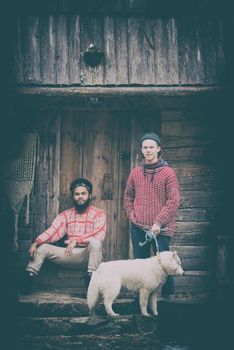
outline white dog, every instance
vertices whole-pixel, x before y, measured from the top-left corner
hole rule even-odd
[[[109,316],[120,316],[112,310],[112,304],[119,294],[122,287],[126,288],[131,291],[139,291],[140,297],[140,307],[142,315],[149,316],[147,312],[148,299],[153,315],[158,315],[157,308],[157,293],[160,288],[166,281],[168,275],[183,275],[184,272],[181,266],[181,261],[176,252],[165,251],[153,257],[145,259],[120,260],[105,262],[101,263],[98,268],[93,274],[88,288],[87,299],[90,315],[95,314],[95,307],[99,301],[99,297],[102,296],[103,298],[106,311]]]

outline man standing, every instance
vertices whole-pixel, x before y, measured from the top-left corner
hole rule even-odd
[[[26,293],[30,292],[33,279],[39,272],[42,266],[43,262],[47,259],[58,265],[69,268],[77,268],[86,265],[88,269],[85,281],[87,287],[89,283],[92,273],[102,261],[102,241],[104,240],[106,231],[106,215],[102,210],[90,205],[90,201],[92,193],[93,187],[91,182],[84,178],[80,178],[73,181],[70,186],[70,189],[74,205],[71,209],[65,210],[56,217],[49,228],[37,237],[29,249],[30,261],[27,266],[22,286],[22,292]],[[67,247],[59,247],[52,244],[66,236],[65,243]]]
[[[132,169],[129,176],[124,196],[124,205],[127,215],[131,222],[131,236],[134,258],[146,258],[150,257],[151,242],[140,247],[139,243],[145,241],[145,235],[146,231],[151,230],[157,236],[157,240],[159,247],[159,251],[169,250],[169,242],[174,233],[176,212],[179,206],[180,201],[179,188],[177,177],[174,171],[161,157],[161,142],[159,136],[152,131],[143,135],[140,141],[141,149],[144,159],[140,165]],[[173,277],[169,276],[165,284],[162,289],[162,296],[171,300],[174,298],[174,284]]]

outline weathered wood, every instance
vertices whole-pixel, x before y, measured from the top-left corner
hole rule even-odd
[[[38,17],[34,16],[30,16],[25,19],[23,26],[24,36],[24,79],[25,83],[33,84],[37,84],[41,82],[40,65],[40,52],[39,29],[39,21]]]
[[[82,58],[81,63],[81,79],[82,85],[103,85],[103,63],[96,67],[90,67],[84,62],[83,55],[91,44],[95,45],[99,50],[103,51],[103,23],[101,19],[102,18],[90,17],[85,16],[80,18],[80,33],[82,33],[80,39],[80,45]]]
[[[68,67],[69,83],[70,85],[75,84],[80,84],[80,68],[81,64],[80,63],[81,59],[80,46],[80,17],[77,15],[72,15],[68,17],[68,58],[69,56]]]
[[[225,73],[222,20],[195,17],[187,19],[177,18],[161,18],[155,19],[145,16],[124,17],[107,15],[103,16],[67,14],[60,15],[53,14],[49,15],[21,17],[19,25],[24,30],[19,30],[12,43],[16,58],[20,55],[19,44],[24,41],[23,49],[24,53],[22,65],[15,60],[15,77],[11,79],[21,84],[30,84],[45,85],[49,84],[66,85],[105,85],[128,84],[149,85],[211,84],[215,85],[224,83]],[[99,66],[92,68],[84,63],[82,55],[92,43],[105,53],[104,60]],[[42,30],[41,35],[38,30],[39,26]],[[24,65],[24,76],[22,76],[22,69]],[[42,48],[40,56],[40,47]]]
[[[66,85],[69,83],[68,74],[68,66],[69,62],[68,51],[68,44],[67,23],[67,17],[63,15],[58,15],[56,18],[56,81],[57,85]]]
[[[127,38],[128,40],[127,31],[128,33],[127,26],[127,19],[125,18],[118,18],[118,17],[114,19],[115,31],[115,54],[116,62],[115,60],[116,70],[116,85],[124,84],[124,85],[128,84],[129,80],[129,74],[128,61],[129,57],[128,52],[128,43]]]
[[[116,82],[116,59],[115,55],[116,55],[115,45],[112,44],[115,42],[115,27],[114,19],[109,16],[108,16],[104,18],[104,21],[103,26],[104,24],[103,32],[104,38],[103,42],[104,60],[104,81],[106,85],[113,84],[117,83]]]
[[[41,67],[42,81],[46,84],[56,84],[56,40],[55,36],[56,28],[55,26],[56,24],[54,16],[50,15],[51,16],[45,16],[40,19],[40,31],[41,53]]]
[[[178,49],[177,26],[177,22],[173,19],[157,19],[155,22],[154,40],[155,62],[155,75],[156,85],[171,85],[179,83],[179,62]]]
[[[214,268],[215,254],[215,250],[213,247],[207,246],[180,246],[176,245],[176,246],[171,245],[171,250],[176,250],[178,254],[182,259],[182,264],[185,271],[186,273],[186,270],[211,270]]]
[[[13,58],[14,66],[11,72],[11,75],[10,80],[17,84],[18,83],[23,83],[24,81],[24,71],[23,67],[24,61],[23,52],[24,54],[23,43],[23,36],[21,32],[22,30],[22,23],[19,17],[17,17],[15,21],[15,25],[12,30],[15,34],[14,35],[15,39],[13,47]]]
[[[181,198],[180,207],[183,208],[190,208],[194,207],[205,208],[210,208],[214,206],[215,202],[217,206],[221,204],[222,203],[223,195],[222,191],[215,191],[217,192],[211,191],[205,191],[207,192],[201,191],[183,191],[181,194]]]
[[[73,205],[71,199],[70,190],[69,188],[71,183],[75,178],[82,177],[82,170],[83,150],[82,146],[83,138],[83,116],[81,112],[75,111],[64,111],[61,120],[61,153],[60,178],[60,188],[59,211],[67,209]]]

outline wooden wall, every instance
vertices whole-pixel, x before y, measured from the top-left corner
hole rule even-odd
[[[12,25],[13,38],[12,43],[12,59],[8,84],[50,86],[66,86],[77,85],[81,86],[136,85],[156,86],[161,85],[215,85],[224,83],[224,62],[223,24],[221,19],[197,16],[180,18],[147,18],[143,16],[139,17],[79,15],[74,14],[48,15],[30,15],[18,16]],[[102,64],[93,69],[84,63],[83,54],[91,43],[103,51],[104,57]]]
[[[94,204],[102,208],[107,212],[108,220],[108,227],[106,240],[104,245],[105,253],[105,260],[128,258],[129,228],[123,208],[123,193],[130,168],[137,164],[141,160],[141,156],[138,142],[140,137],[145,130],[153,129],[161,134],[163,151],[162,155],[176,171],[179,180],[181,192],[181,202],[177,217],[176,233],[171,242],[172,249],[176,249],[183,260],[183,265],[186,272],[185,276],[176,278],[176,289],[178,297],[204,299],[212,294],[216,271],[216,232],[214,224],[216,216],[222,204],[222,175],[214,162],[212,133],[211,128],[212,120],[207,111],[192,109],[181,109],[117,110],[92,110],[66,109],[55,113],[51,111],[43,112],[43,117],[37,127],[41,138],[39,158],[31,204],[31,218],[29,227],[21,226],[20,234],[21,258],[20,263],[22,267],[26,260],[26,250],[33,238],[48,226],[58,212],[70,207],[69,185],[73,178],[79,176],[87,176],[94,184]],[[59,269],[53,269],[48,283],[48,270],[42,275],[41,282],[44,288],[61,288],[66,281],[67,287],[79,287],[81,279],[76,277],[77,273]],[[106,174],[110,175],[113,182],[105,185],[111,189],[113,197],[108,199],[103,198],[104,180]]]

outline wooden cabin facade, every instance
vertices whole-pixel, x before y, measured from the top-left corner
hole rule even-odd
[[[34,159],[31,163],[33,180],[30,192],[19,200],[21,204],[13,235],[18,245],[17,264],[21,269],[26,264],[28,247],[36,236],[47,228],[58,213],[71,206],[69,187],[72,179],[83,176],[91,180],[94,185],[93,204],[105,210],[108,218],[106,239],[104,245],[104,260],[126,259],[132,257],[129,239],[129,223],[123,210],[123,195],[129,171],[142,159],[138,141],[144,132],[152,130],[158,133],[162,140],[162,156],[176,170],[181,190],[181,202],[177,217],[176,232],[170,246],[176,249],[182,258],[186,275],[176,279],[176,292],[178,298],[206,300],[213,294],[217,283],[217,262],[221,259],[223,270],[218,267],[219,280],[231,281],[227,273],[227,254],[222,254],[233,240],[224,232],[218,232],[217,222],[222,211],[224,189],[222,168],[214,154],[214,146],[216,142],[218,102],[223,100],[225,88],[225,62],[224,29],[222,16],[192,15],[188,16],[162,16],[154,9],[148,12],[139,6],[145,2],[133,1],[126,12],[120,1],[116,1],[116,7],[110,11],[106,1],[107,10],[93,12],[76,10],[27,13],[18,12],[11,23],[11,51],[7,81],[9,95],[14,102],[8,112],[15,121],[23,118],[24,126],[17,122],[19,127],[17,152],[10,159],[11,165],[27,156],[25,145],[29,137],[34,136]],[[79,274],[47,265],[42,272],[37,288],[81,288]],[[100,64],[93,66],[86,63],[85,54],[92,43],[101,53]],[[24,180],[8,174],[6,178],[8,186],[19,188]],[[29,165],[25,160],[25,168],[21,169],[23,177]],[[18,211],[9,204],[11,214]]]

